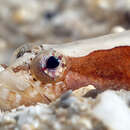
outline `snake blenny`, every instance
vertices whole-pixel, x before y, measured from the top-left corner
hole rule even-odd
[[[130,32],[129,31],[122,34],[115,34],[98,38],[87,40],[79,41],[61,45],[45,45],[45,44],[29,46],[23,46],[18,49],[15,53],[15,57],[13,63],[0,72],[0,109],[5,110],[9,110],[17,107],[21,105],[25,105],[27,106],[35,104],[39,102],[45,103],[49,103],[55,100],[65,92],[69,90],[75,90],[84,86],[92,85],[96,88],[101,90],[112,89],[117,90],[121,89],[130,90],[130,48],[129,43],[130,39],[129,36]]]

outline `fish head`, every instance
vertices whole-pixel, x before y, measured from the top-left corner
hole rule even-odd
[[[8,90],[6,94],[3,95],[7,95],[9,92],[13,92],[20,96],[22,101],[20,104],[28,105],[34,104],[38,102],[49,103],[55,100],[62,94],[68,90],[67,85],[65,80],[68,72],[70,68],[69,59],[69,57],[64,55],[51,47],[47,48],[43,46],[45,45],[24,45],[16,50],[13,55],[12,62],[6,69],[0,72],[0,77],[1,93],[2,93],[7,90]],[[16,105],[18,101],[16,101],[14,106]],[[3,98],[1,94],[1,97]]]

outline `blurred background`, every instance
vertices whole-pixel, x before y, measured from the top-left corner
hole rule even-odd
[[[52,44],[56,43],[60,44],[82,39],[85,39],[100,36],[105,34],[121,32],[130,29],[130,0],[0,0],[0,63],[9,63],[10,57],[15,49],[21,45],[26,43],[34,42],[35,44],[39,41],[45,44],[51,43]]]

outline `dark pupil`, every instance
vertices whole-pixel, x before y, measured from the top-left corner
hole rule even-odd
[[[50,11],[46,12],[45,17],[47,20],[51,20],[56,14],[56,12],[48,12]]]
[[[59,66],[59,62],[57,58],[53,56],[52,56],[50,57],[49,57],[46,64],[46,68],[53,69]]]

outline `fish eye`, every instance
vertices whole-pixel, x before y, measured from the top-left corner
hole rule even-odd
[[[30,70],[32,75],[36,80],[40,80],[43,83],[54,82],[61,79],[62,77],[63,79],[63,76],[67,69],[67,57],[64,56],[58,52],[53,50],[48,50],[48,51],[46,50],[45,52],[45,50],[42,52],[33,59],[31,64],[30,66]]]

